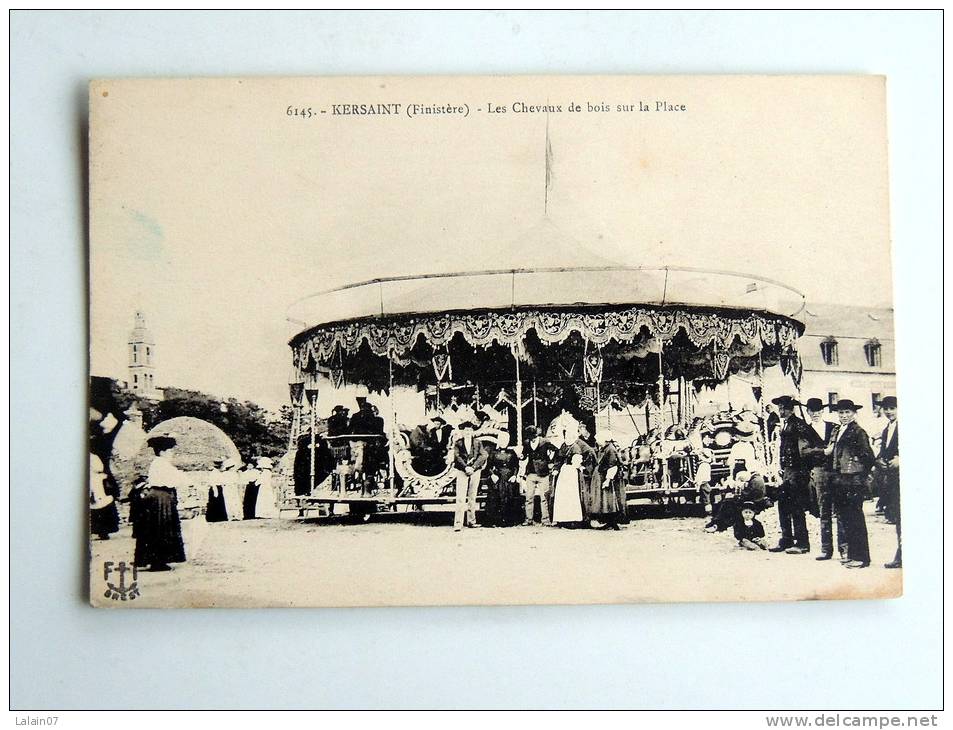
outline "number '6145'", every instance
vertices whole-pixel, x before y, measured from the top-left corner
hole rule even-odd
[[[313,112],[312,107],[297,107],[289,104],[286,111],[286,115],[290,117],[299,117],[307,119],[313,117]]]

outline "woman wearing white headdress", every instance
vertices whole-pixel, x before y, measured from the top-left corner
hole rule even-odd
[[[555,435],[557,443],[561,443],[558,456],[562,463],[558,470],[555,482],[552,515],[553,524],[581,523],[584,518],[582,496],[584,487],[583,470],[583,463],[586,453],[592,451],[579,436],[579,422],[564,411],[558,418],[562,419],[563,427]]]
[[[229,457],[222,465],[223,471],[219,476],[228,521],[242,520],[244,516],[243,504],[244,490],[244,485],[240,484],[238,471],[239,461]]]
[[[257,460],[256,479],[258,489],[255,512],[256,517],[266,519],[279,517],[275,490],[272,481],[273,460],[267,457],[261,457]]]

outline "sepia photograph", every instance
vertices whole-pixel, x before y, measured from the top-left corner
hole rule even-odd
[[[939,727],[944,713],[944,532],[943,17],[941,10],[75,10],[10,11],[10,373],[8,711],[17,726],[149,725],[158,711],[183,728],[298,722],[319,711],[411,713],[421,729],[457,713],[492,711],[502,727],[562,710],[614,710],[614,720],[660,727]],[[904,415],[905,472],[900,480],[899,414]]]
[[[89,598],[94,607],[270,607],[746,601],[893,598],[903,594],[898,423],[888,193],[884,76],[515,76],[156,79],[96,80],[89,85],[90,373],[89,428]]]

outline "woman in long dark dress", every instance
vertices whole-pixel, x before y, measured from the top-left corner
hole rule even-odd
[[[484,472],[487,476],[487,494],[484,511],[485,515],[484,524],[493,527],[508,527],[523,523],[524,509],[517,480],[519,461],[515,452],[509,448],[509,435],[501,432],[497,439],[496,447],[489,453]]]
[[[148,446],[154,450],[155,458],[150,466],[147,483],[132,494],[132,516],[136,541],[134,560],[136,567],[148,566],[151,571],[171,570],[170,563],[186,562],[178,508],[176,487],[182,475],[167,456],[176,443],[174,438],[166,436],[156,436],[148,440]]]
[[[596,458],[596,463],[589,485],[589,513],[591,526],[599,528],[618,530],[625,519],[626,502],[624,481],[620,472],[621,463],[616,445],[610,432],[602,430],[597,433],[596,439],[599,446]]]

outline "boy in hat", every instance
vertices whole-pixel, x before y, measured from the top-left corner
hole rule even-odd
[[[790,396],[782,396],[771,401],[778,406],[781,422],[780,445],[779,452],[782,481],[778,491],[778,512],[782,536],[777,546],[771,549],[772,552],[784,552],[790,554],[804,554],[809,552],[810,546],[805,514],[809,507],[810,501],[808,484],[810,464],[802,453],[805,444],[812,446],[822,445],[815,432],[807,426],[805,422],[794,414],[794,407],[801,404]]]
[[[753,502],[744,502],[741,506],[740,513],[733,527],[734,535],[740,546],[748,550],[767,550],[763,542],[765,535],[764,526],[755,518],[755,508]]]
[[[825,454],[832,456],[832,481],[834,492],[834,503],[842,522],[847,541],[847,568],[867,568],[870,563],[868,536],[863,509],[863,503],[866,496],[866,478],[875,460],[868,435],[855,420],[857,411],[863,408],[848,399],[840,399],[833,408],[838,414],[840,425],[832,443],[825,448]]]
[[[881,409],[888,423],[881,435],[880,450],[875,464],[877,470],[881,475],[881,482],[885,515],[887,519],[895,523],[897,538],[897,548],[894,560],[884,565],[889,569],[902,568],[901,543],[901,525],[899,471],[899,463],[897,399],[893,396],[886,396],[881,401]]]

